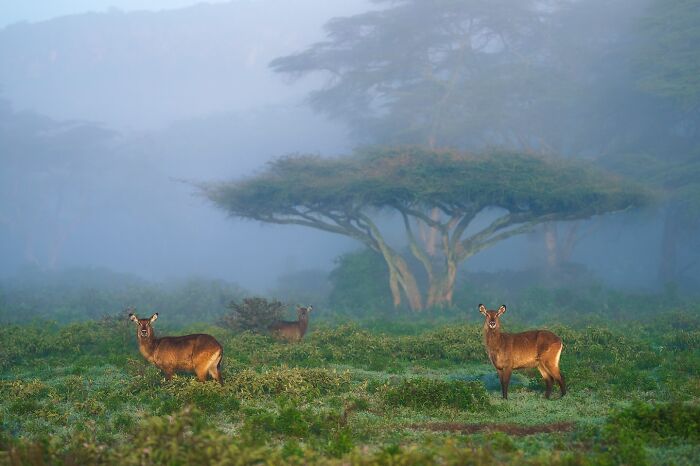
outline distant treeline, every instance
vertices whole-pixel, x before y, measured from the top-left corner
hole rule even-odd
[[[162,282],[152,282],[127,274],[121,274],[105,269],[76,269],[48,272],[29,269],[9,279],[0,280],[0,322],[15,322],[36,319],[48,319],[65,322],[119,315],[129,306],[133,306],[140,312],[167,312],[169,324],[181,325],[201,321],[213,321],[222,315],[231,301],[242,297],[245,293],[238,285],[218,280],[195,278]]]
[[[573,265],[559,269],[555,275],[545,269],[488,273],[464,272],[459,276],[453,307],[429,309],[420,313],[394,309],[389,291],[383,286],[386,267],[372,252],[360,251],[338,257],[335,269],[328,273],[303,271],[284,276],[265,297],[281,301],[291,317],[296,304],[313,305],[316,311],[311,326],[322,321],[332,325],[352,321],[366,327],[376,327],[392,333],[399,330],[411,333],[427,326],[458,321],[473,322],[481,319],[476,304],[484,303],[491,307],[506,303],[510,310],[508,322],[515,326],[557,322],[566,325],[581,325],[651,319],[661,311],[700,311],[700,299],[670,288],[660,293],[623,291],[605,286],[583,267]],[[0,323],[16,323],[34,320],[50,320],[62,323],[122,316],[126,319],[126,307],[133,306],[139,314],[161,313],[163,327],[181,327],[199,323],[213,324],[232,312],[231,303],[254,295],[235,284],[219,280],[196,278],[154,282],[104,269],[70,269],[48,272],[28,269],[12,278],[0,279]]]

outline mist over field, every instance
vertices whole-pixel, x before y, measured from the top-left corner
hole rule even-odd
[[[0,35],[0,90],[3,144],[0,231],[0,275],[7,278],[28,267],[41,271],[98,267],[157,281],[195,276],[227,280],[253,292],[270,292],[279,276],[313,270],[328,274],[340,255],[363,247],[351,239],[304,227],[280,226],[230,219],[200,195],[193,184],[242,178],[262,171],[269,160],[289,154],[343,155],[367,144],[421,144],[422,139],[440,147],[474,150],[488,146],[591,159],[611,166],[626,157],[618,172],[662,190],[673,189],[674,179],[647,179],[655,174],[639,174],[651,157],[680,167],[697,152],[696,109],[652,92],[645,92],[638,73],[643,54],[646,3],[617,1],[603,20],[596,18],[596,2],[552,2],[541,14],[539,30],[527,30],[528,14],[517,8],[510,13],[518,19],[511,28],[513,56],[503,52],[496,43],[473,44],[475,62],[453,71],[475,84],[461,91],[453,109],[441,108],[442,134],[425,140],[417,126],[389,105],[394,123],[368,107],[347,107],[331,92],[344,92],[349,102],[369,77],[356,70],[358,85],[354,91],[340,71],[333,89],[328,72],[334,66],[318,47],[318,64],[288,61],[289,71],[270,62],[329,39],[343,41],[342,24],[323,30],[329,20],[390,7],[383,2],[286,2],[269,0],[192,4],[159,2],[149,7],[127,2],[113,7],[56,4],[66,16],[48,17],[52,10],[30,2],[6,10]],[[587,221],[545,225],[483,251],[463,266],[463,270],[494,272],[546,267],[559,260],[585,267],[607,286],[638,291],[660,291],[670,282],[691,291],[700,277],[693,222],[668,219],[670,209],[662,200],[645,208]],[[563,258],[554,259],[545,235],[559,227],[559,245],[573,239]],[[526,50],[526,60],[542,62],[542,70],[515,62],[509,71],[488,58],[511,59]],[[397,46],[385,37],[386,52],[372,51],[380,64],[413,40],[397,36]],[[415,80],[413,65],[397,63],[390,71],[395,82]],[[406,21],[418,31],[428,30],[432,16]],[[366,87],[378,104],[396,96]],[[430,90],[414,87],[416,99],[430,98]],[[677,269],[669,281],[663,274],[668,261]],[[494,7],[494,14],[509,16],[507,3]],[[399,217],[383,211],[384,222],[400,224]],[[367,59],[359,54],[355,63],[337,64],[350,70]],[[427,107],[429,103],[395,101],[394,105]],[[393,242],[400,248],[406,239],[398,231]],[[416,53],[431,39],[416,39]],[[649,145],[651,127],[660,134]],[[522,79],[508,75],[522,67]],[[447,61],[437,73],[450,73]],[[326,88],[328,97],[311,93]],[[668,259],[668,242],[676,244]],[[359,44],[370,51],[379,45]]]
[[[2,221],[0,227],[3,277],[29,266],[44,270],[78,267],[104,267],[154,280],[196,275],[235,281],[252,290],[267,290],[279,274],[301,269],[330,268],[335,255],[349,247],[347,242],[312,231],[270,228],[243,222],[230,222],[184,183],[243,176],[261,168],[268,159],[293,152],[333,154],[351,150],[346,130],[304,109],[301,99],[310,86],[290,86],[267,67],[270,59],[292,52],[322,38],[322,26],[331,16],[355,12],[362,2],[314,3],[293,6],[288,2],[232,2],[221,4],[202,4],[170,9],[78,13],[38,22],[10,24],[0,31],[0,88],[2,93],[3,155]],[[308,12],[293,22],[288,19],[299,7]]]

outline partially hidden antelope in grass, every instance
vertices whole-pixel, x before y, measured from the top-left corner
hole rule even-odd
[[[140,351],[144,358],[153,364],[164,372],[167,380],[170,380],[176,371],[195,372],[198,380],[202,382],[206,381],[208,374],[223,386],[223,379],[221,373],[221,362],[223,355],[223,348],[213,336],[206,334],[193,334],[181,336],[172,336],[156,338],[152,325],[158,317],[158,313],[154,313],[150,318],[139,318],[133,313],[129,313],[129,319],[137,325],[137,337]]]
[[[566,393],[564,378],[559,369],[559,361],[563,346],[561,339],[553,333],[547,330],[532,330],[519,333],[509,333],[501,332],[500,323],[500,317],[506,310],[506,306],[502,305],[497,311],[488,310],[483,304],[479,304],[479,310],[485,317],[483,331],[485,347],[490,360],[498,372],[503,398],[507,399],[508,388],[512,371],[514,369],[537,367],[546,383],[546,398],[550,397],[554,381],[558,383],[563,397]]]
[[[313,306],[300,307],[302,306],[297,306],[298,321],[278,321],[268,326],[268,329],[275,338],[291,342],[299,342],[304,336],[308,327],[309,313],[313,310]]]

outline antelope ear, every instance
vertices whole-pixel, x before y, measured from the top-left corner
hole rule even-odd
[[[483,313],[481,314],[486,315],[487,310],[485,306],[483,304],[479,304],[478,308],[480,313]]]
[[[129,313],[129,319],[134,322],[137,323],[138,323],[138,319],[136,315],[132,313]]]
[[[150,323],[153,323],[156,319],[157,321],[158,315],[158,313],[154,313],[150,319]]]
[[[498,311],[497,315],[499,316],[506,312],[506,306],[502,304],[498,310]]]

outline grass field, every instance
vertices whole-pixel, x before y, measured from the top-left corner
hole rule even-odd
[[[565,342],[560,366],[568,381],[569,394],[561,399],[556,388],[551,400],[544,399],[544,384],[536,370],[514,373],[508,400],[502,400],[496,375],[483,350],[480,323],[443,323],[420,329],[400,323],[369,329],[356,324],[315,325],[300,345],[278,343],[266,336],[252,333],[235,334],[207,323],[163,330],[156,325],[159,336],[203,331],[214,335],[224,346],[224,387],[211,381],[201,384],[185,373],[169,382],[138,353],[134,327],[122,319],[112,318],[60,326],[41,321],[0,328],[0,464],[380,464],[385,465],[440,464],[699,464],[700,458],[700,315],[697,308],[662,313],[645,323],[586,326],[549,325]]]

